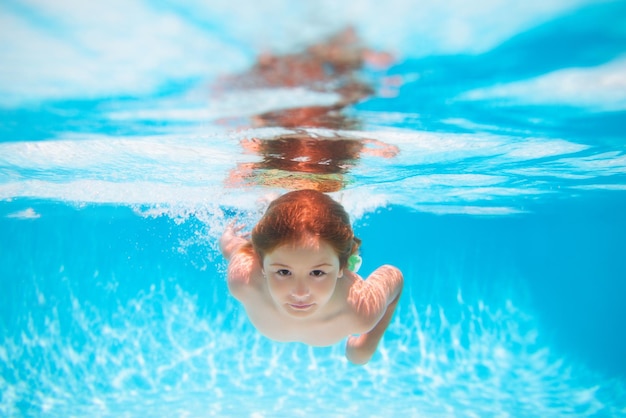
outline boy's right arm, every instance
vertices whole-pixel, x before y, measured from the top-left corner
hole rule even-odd
[[[255,270],[260,268],[250,241],[237,234],[242,228],[231,224],[225,230],[220,240],[220,250],[228,262],[227,282],[230,293],[237,299],[241,301],[245,297],[246,291],[252,283],[252,276]]]
[[[241,247],[233,254],[228,266],[227,282],[230,293],[237,299],[243,302],[246,297],[250,292],[255,287],[256,283],[253,279],[255,272],[260,269],[258,262],[251,245],[247,246]]]
[[[233,223],[227,226],[222,235],[220,239],[220,251],[227,261],[230,261],[234,253],[239,249],[250,242],[242,236],[237,233],[244,227],[242,226],[237,226]]]

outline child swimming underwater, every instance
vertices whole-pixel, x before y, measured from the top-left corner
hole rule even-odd
[[[220,245],[222,253],[228,261],[228,287],[233,296],[243,304],[251,321],[260,333],[274,340],[284,342],[300,342],[315,346],[330,346],[347,337],[346,356],[353,364],[365,364],[371,359],[391,319],[399,299],[403,285],[403,275],[397,268],[387,265],[378,268],[365,280],[349,269],[357,256],[360,240],[354,236],[347,213],[341,205],[325,194],[311,190],[300,190],[287,193],[272,202],[264,215],[252,231],[250,240],[239,233],[243,227],[231,224],[222,235]]]

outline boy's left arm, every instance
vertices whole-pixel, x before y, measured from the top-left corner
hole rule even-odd
[[[391,321],[403,287],[403,276],[400,270],[392,266],[385,265],[376,270],[363,283],[357,296],[356,306],[358,313],[366,322],[371,321],[376,324],[369,331],[359,336],[349,336],[346,346],[346,356],[353,364],[365,364],[371,359],[383,335]]]

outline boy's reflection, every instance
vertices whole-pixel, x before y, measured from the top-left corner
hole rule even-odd
[[[264,126],[271,127],[298,128],[316,128],[339,129],[358,129],[359,125],[359,121],[346,115],[342,112],[343,106],[309,106],[307,107],[299,107],[267,112],[257,115],[252,118],[253,122],[256,127],[260,127]]]
[[[292,189],[312,189],[324,192],[339,191],[349,183],[346,175],[363,154],[373,155],[389,158],[397,154],[398,148],[372,139],[354,138],[338,135],[320,135],[307,132],[302,128],[321,128],[333,130],[354,130],[359,128],[359,121],[345,114],[345,108],[373,94],[372,87],[357,78],[357,72],[365,63],[382,68],[388,66],[391,61],[390,54],[375,52],[363,47],[353,29],[346,29],[325,42],[308,47],[301,53],[274,56],[262,55],[251,71],[226,81],[228,87],[240,89],[267,87],[303,87],[315,91],[335,93],[340,98],[336,103],[328,106],[313,106],[295,107],[267,112],[253,116],[251,122],[253,127],[282,127],[296,130],[293,134],[283,135],[265,139],[243,139],[242,144],[245,150],[262,156],[261,162],[239,164],[229,177],[229,185],[259,185]]]
[[[349,183],[348,170],[353,167],[362,155],[369,155],[390,158],[398,153],[397,147],[371,139],[359,139],[337,136],[321,136],[303,132],[287,135],[283,135],[267,139],[245,139],[241,143],[245,150],[262,156],[261,162],[241,163],[230,173],[229,182],[232,186],[251,185],[258,185],[283,188],[291,190],[304,189],[311,189],[324,192],[332,192],[341,190]]]

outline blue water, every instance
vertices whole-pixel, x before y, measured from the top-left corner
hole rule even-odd
[[[50,5],[5,0],[0,6],[0,335],[0,416],[513,416],[626,416],[626,265],[623,261],[626,199],[626,2],[544,1],[515,6],[506,1],[447,5],[396,0],[382,4],[366,0],[339,5],[328,2],[238,2],[142,2],[84,6],[63,1]],[[274,343],[257,333],[225,286],[225,263],[216,247],[223,227],[234,217],[253,225],[269,199],[285,191],[275,185],[231,185],[228,179],[236,169],[261,159],[241,146],[251,138],[265,139],[292,132],[288,127],[250,127],[250,116],[298,106],[326,106],[337,97],[305,88],[215,89],[224,75],[247,72],[262,51],[285,55],[320,41],[350,25],[369,48],[393,54],[388,68],[362,67],[357,74],[372,87],[372,94],[342,110],[359,124],[346,128],[306,128],[308,134],[374,139],[400,150],[392,159],[365,153],[346,171],[343,188],[332,193],[348,210],[363,244],[363,275],[387,262],[401,268],[407,284],[399,307],[375,357],[363,368],[346,362],[342,344],[326,348]]]

